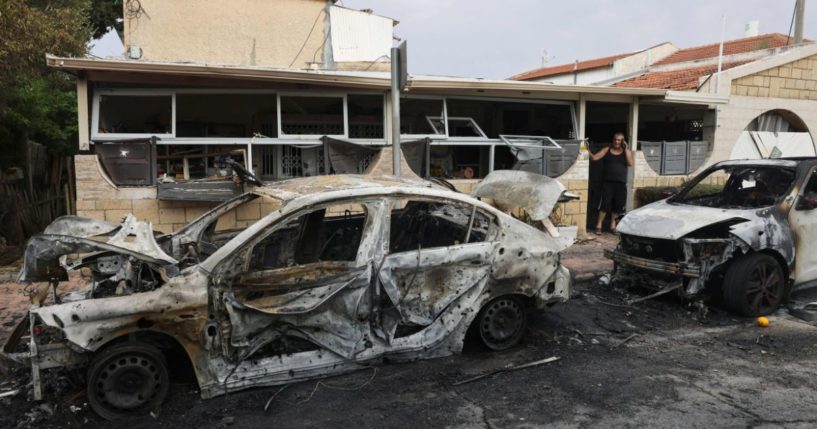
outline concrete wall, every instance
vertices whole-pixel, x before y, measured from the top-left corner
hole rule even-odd
[[[191,62],[236,65],[255,65],[273,67],[307,68],[313,60],[318,63],[324,63],[324,45],[327,27],[327,0],[140,0],[140,2],[125,2],[124,43],[127,50],[129,46],[138,46],[142,52],[141,61]],[[141,10],[130,10],[140,3]]]

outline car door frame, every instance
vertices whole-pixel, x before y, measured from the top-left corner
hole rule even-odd
[[[797,205],[800,199],[805,197],[806,188],[811,180],[817,180],[817,164],[813,164],[806,168],[805,176],[794,200],[788,215],[788,221],[792,232],[795,249],[795,262],[792,275],[795,285],[817,282],[817,242],[813,239],[817,234],[817,209],[798,209]]]
[[[499,245],[499,222],[495,214],[478,206],[472,202],[443,197],[433,197],[421,195],[395,195],[387,198],[386,210],[384,223],[385,251],[377,272],[378,291],[382,291],[390,304],[398,312],[389,319],[388,311],[381,309],[383,314],[380,319],[379,330],[393,346],[400,347],[401,343],[411,341],[415,334],[402,338],[395,338],[395,323],[412,323],[422,327],[417,333],[424,331],[435,323],[448,306],[470,292],[477,286],[490,281],[495,252]],[[488,217],[492,227],[484,241],[464,243],[391,253],[391,220],[392,210],[401,200],[438,202],[469,207],[473,211],[469,221],[472,222],[478,211]],[[463,264],[467,267],[472,266],[475,271],[483,271],[473,284],[461,286],[454,291],[454,295],[435,306],[441,311],[436,314],[423,316],[400,307],[407,294],[399,294],[401,286],[395,277],[395,270],[414,271],[413,276],[429,270],[455,264]],[[436,330],[433,335],[419,335],[424,346],[440,341],[447,333],[443,330]],[[456,317],[467,317],[458,312]],[[415,298],[414,303],[421,302]],[[395,322],[396,315],[400,319]],[[415,285],[409,284],[409,289]]]
[[[282,226],[303,215],[324,208],[346,204],[359,204],[365,207],[366,213],[362,234],[354,262],[350,263],[349,272],[354,272],[359,276],[366,276],[368,283],[361,296],[370,297],[371,279],[373,262],[370,249],[377,247],[377,239],[382,227],[378,219],[382,217],[382,198],[367,196],[362,198],[356,197],[346,197],[333,199],[295,208],[288,211],[284,207],[280,215],[272,219],[250,238],[237,245],[231,255],[217,262],[212,271],[211,284],[208,290],[210,308],[215,319],[220,321],[219,332],[223,331],[224,324],[233,325],[227,305],[230,298],[224,293],[230,290],[232,282],[236,280],[240,274],[251,271],[250,265],[253,249]],[[280,318],[294,315],[298,312],[285,311],[280,314],[265,313],[255,309],[249,309],[253,317],[265,319]],[[228,355],[234,350],[230,336],[221,337],[221,354]],[[306,310],[306,313],[317,311],[335,296],[338,290],[332,295]],[[350,352],[345,354],[345,358],[350,358],[354,353]],[[331,349],[317,343],[320,348]],[[233,246],[229,241],[224,247]],[[371,312],[371,303],[366,310]],[[229,270],[231,274],[223,274]],[[241,238],[236,236],[233,240]],[[333,350],[337,354],[344,355]],[[309,264],[296,265],[304,266]]]

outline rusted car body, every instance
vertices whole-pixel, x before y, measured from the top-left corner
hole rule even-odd
[[[816,158],[728,161],[716,164],[703,172],[672,197],[639,208],[624,216],[618,226],[620,240],[616,249],[606,251],[606,256],[616,262],[615,280],[633,282],[666,291],[677,290],[685,297],[692,297],[705,292],[722,294],[725,304],[734,312],[745,315],[761,315],[774,311],[786,298],[791,288],[814,284],[817,278],[817,193]]]
[[[58,304],[34,305],[5,348],[7,358],[32,366],[36,396],[40,395],[40,369],[58,366],[87,366],[89,403],[104,417],[113,418],[152,409],[167,392],[166,364],[173,352],[189,359],[204,399],[251,386],[283,384],[358,369],[384,360],[418,360],[460,352],[469,326],[488,348],[501,349],[514,345],[524,333],[525,304],[542,308],[569,298],[570,274],[559,262],[559,253],[574,241],[575,228],[549,228],[545,233],[478,199],[420,180],[341,175],[294,179],[256,188],[211,210],[173,234],[155,237],[149,225],[129,216],[119,225],[73,217],[60,218],[28,244],[20,283],[50,282],[41,295],[57,296],[56,289],[68,271],[86,268],[92,272],[88,288],[64,296]],[[564,190],[557,181],[523,172],[495,172],[474,193],[494,199],[507,210],[524,207],[533,219],[549,223],[546,218]],[[226,213],[248,207],[268,214],[244,228],[219,229],[219,218]],[[29,351],[14,354],[27,335]]]

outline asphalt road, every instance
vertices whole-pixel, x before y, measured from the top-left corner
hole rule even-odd
[[[175,382],[170,398],[157,415],[121,422],[117,427],[422,427],[606,427],[778,427],[811,428],[817,426],[817,324],[792,317],[784,309],[772,317],[769,328],[760,328],[753,319],[735,318],[716,307],[696,307],[669,296],[629,306],[623,303],[629,292],[594,282],[576,285],[573,300],[533,316],[524,344],[506,352],[493,353],[471,346],[464,355],[414,363],[385,365],[340,377],[273,388],[255,389],[205,401],[200,399],[192,382]],[[108,424],[95,417],[85,405],[81,386],[58,374],[51,375],[51,382],[62,394],[44,405],[26,401],[24,393],[10,399],[0,399],[0,427],[55,427]],[[560,358],[557,362],[503,373],[461,385],[455,383],[492,371],[553,356]],[[817,291],[793,297],[798,304],[817,300]]]

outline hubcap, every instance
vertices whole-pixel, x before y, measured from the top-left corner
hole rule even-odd
[[[523,310],[515,299],[500,299],[490,304],[486,310],[480,325],[480,331],[482,339],[489,345],[495,347],[502,347],[514,339],[522,328],[523,314]]]
[[[161,378],[159,369],[152,359],[142,356],[131,355],[112,358],[100,372],[95,385],[96,394],[102,402],[113,408],[123,410],[133,410],[138,409],[154,398],[161,388]]]
[[[779,269],[766,262],[761,262],[753,268],[748,280],[746,291],[746,298],[752,309],[759,313],[766,313],[775,309],[778,305],[782,297],[782,291],[783,279]]]

